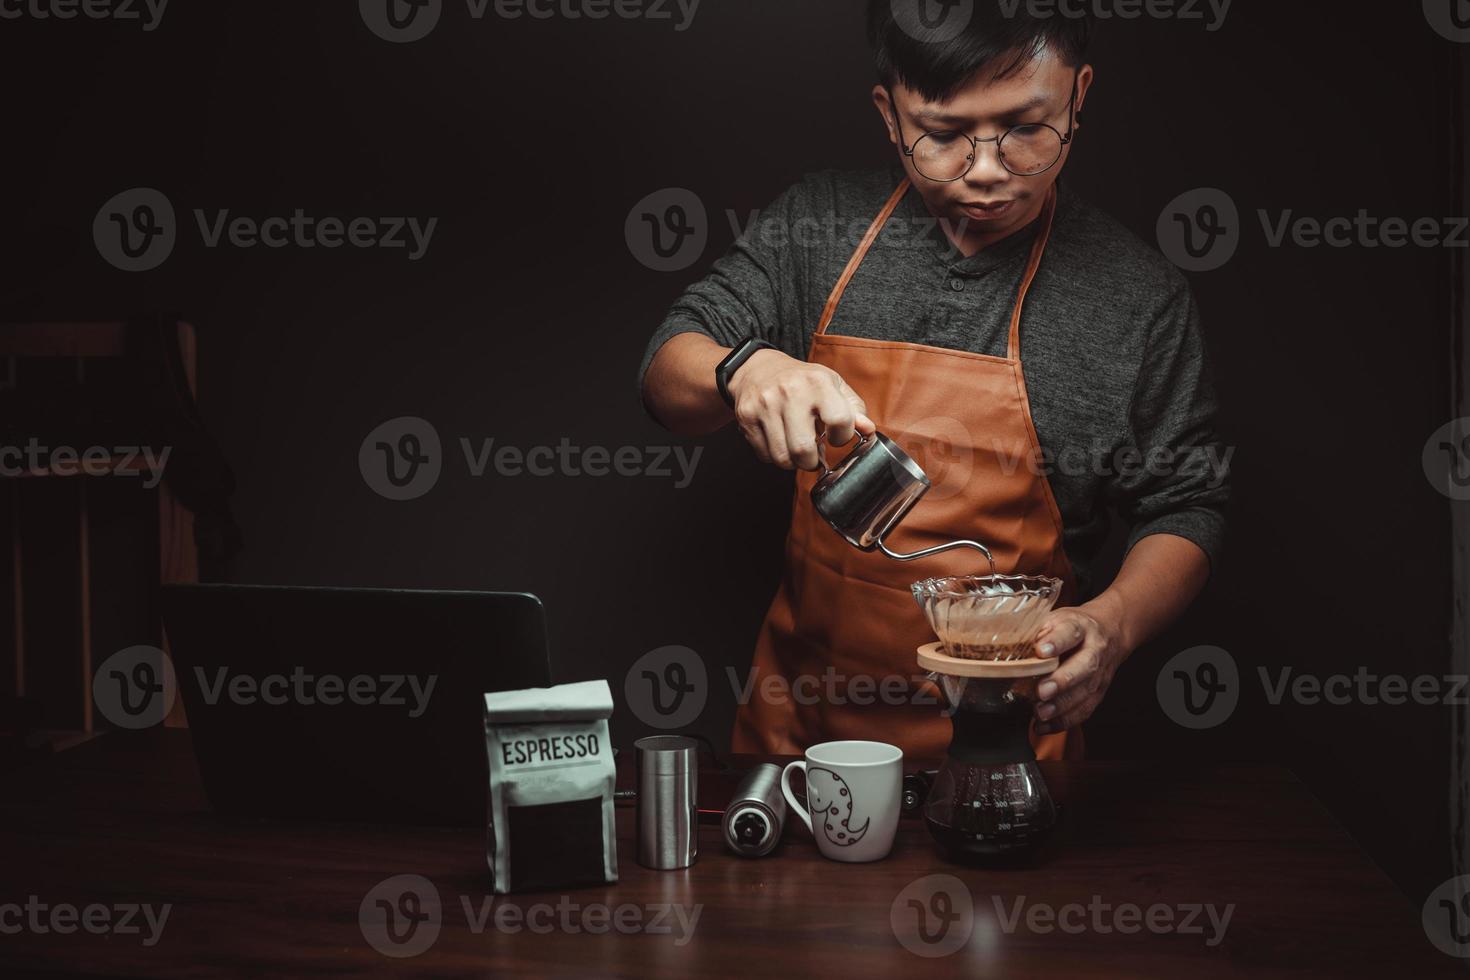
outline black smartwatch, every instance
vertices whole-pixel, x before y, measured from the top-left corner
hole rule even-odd
[[[716,383],[719,393],[728,406],[733,408],[736,404],[728,386],[731,378],[754,354],[761,350],[777,348],[773,345],[750,335],[738,345],[716,368]]]

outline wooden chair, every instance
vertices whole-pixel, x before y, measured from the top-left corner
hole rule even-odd
[[[122,357],[126,351],[126,324],[119,322],[0,323],[0,357],[8,360],[8,374],[14,378],[16,359],[32,357],[75,358],[79,380],[84,380],[88,359]],[[82,689],[76,693],[82,705],[83,737],[93,734],[92,565],[86,476],[79,473],[58,473],[54,466],[24,470],[17,479],[78,479],[78,561],[80,587],[78,600]],[[182,506],[165,480],[158,482],[159,552],[159,583],[196,582],[199,574],[192,513]],[[26,696],[25,591],[20,493],[12,494],[11,523],[13,580],[15,688],[18,697]],[[179,321],[175,329],[189,391],[197,396],[197,342],[193,326]],[[141,468],[141,463],[116,456],[108,462],[109,472]],[[167,724],[177,726],[184,724],[181,702],[176,697]]]

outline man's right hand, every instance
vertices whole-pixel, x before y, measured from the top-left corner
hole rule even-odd
[[[735,415],[741,431],[760,459],[786,469],[816,470],[822,468],[817,435],[825,428],[830,445],[841,446],[853,440],[854,434],[871,435],[877,428],[867,415],[865,403],[836,372],[824,366],[798,360],[776,350],[760,350],[741,366],[728,385],[735,402]]]

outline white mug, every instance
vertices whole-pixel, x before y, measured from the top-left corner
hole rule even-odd
[[[854,740],[823,743],[807,749],[804,759],[788,764],[782,772],[781,787],[787,803],[814,835],[820,854],[832,860],[855,863],[881,860],[890,853],[900,818],[903,750],[887,743]],[[806,801],[799,801],[791,789],[790,774],[800,768],[806,777]]]

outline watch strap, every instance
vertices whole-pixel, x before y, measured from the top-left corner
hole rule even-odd
[[[717,390],[727,405],[733,409],[735,403],[729,388],[729,382],[734,375],[753,355],[761,350],[776,349],[774,345],[751,335],[737,345],[731,352],[718,366],[715,373]]]

